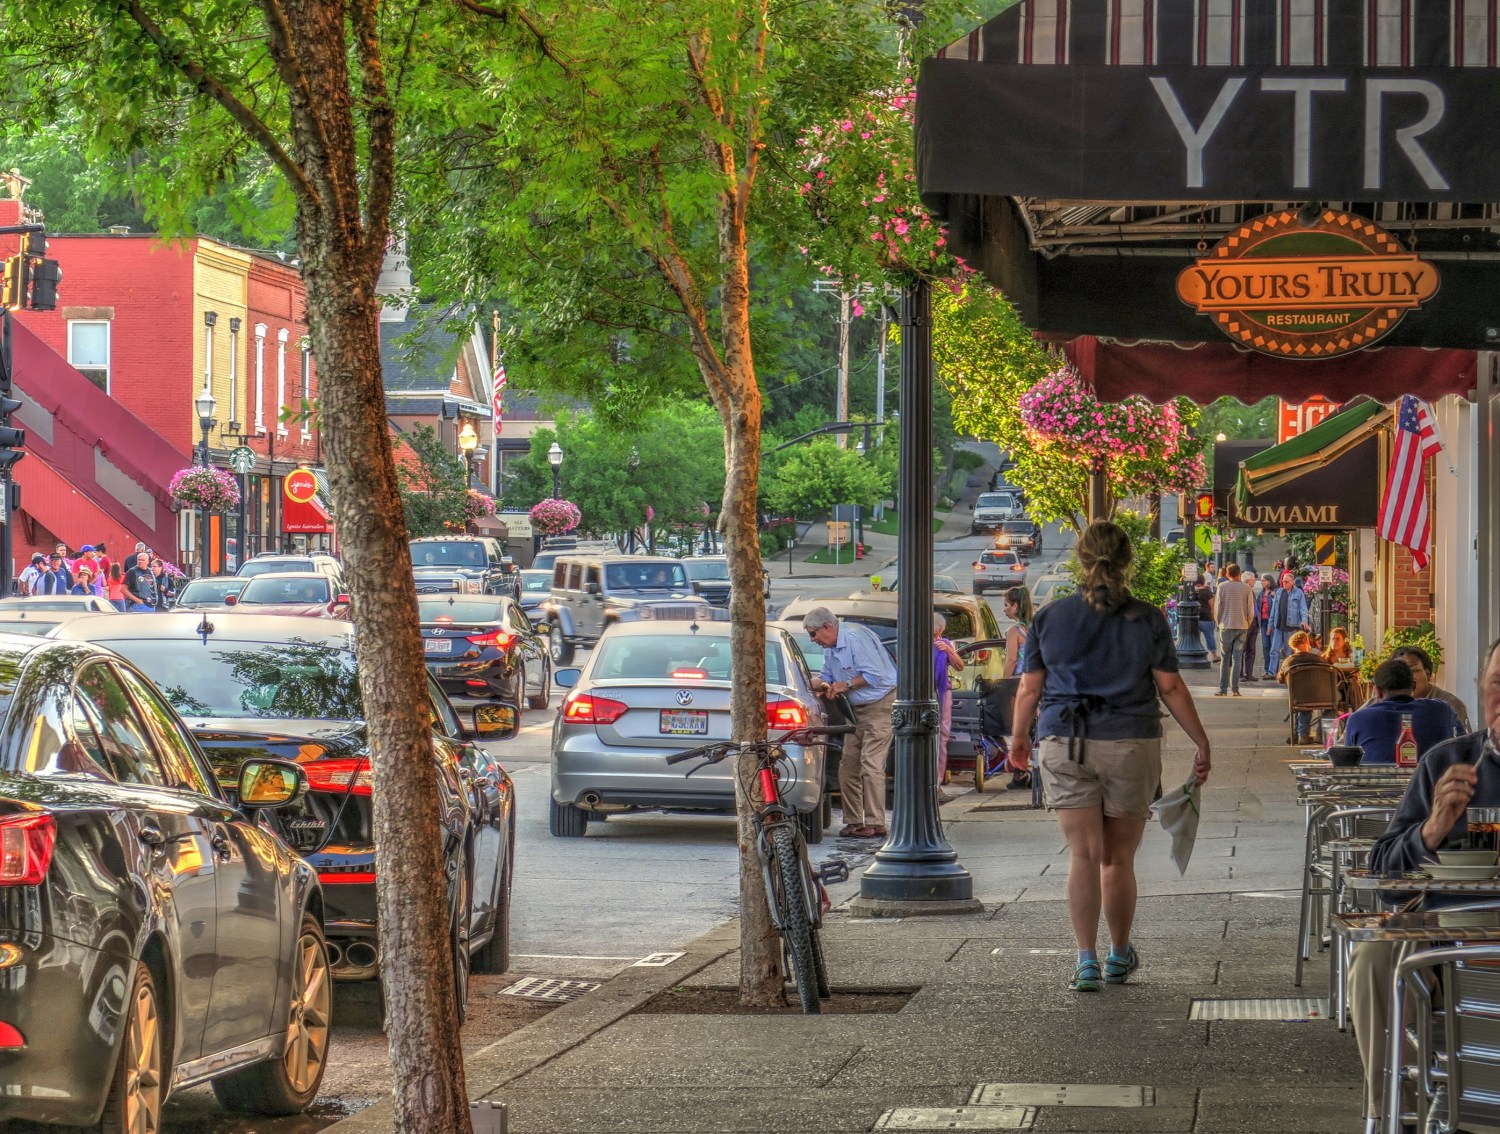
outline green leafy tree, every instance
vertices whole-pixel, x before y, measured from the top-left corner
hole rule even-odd
[[[794,264],[793,249],[810,243],[818,229],[780,152],[806,121],[832,118],[891,80],[895,68],[893,11],[880,0],[825,0],[727,5],[715,0],[619,7],[541,0],[520,17],[513,9],[467,0],[467,7],[492,19],[490,33],[507,44],[506,52],[469,51],[448,73],[449,87],[427,90],[427,111],[413,145],[413,162],[433,175],[416,179],[407,205],[420,268],[456,299],[472,302],[502,280],[506,305],[528,315],[523,337],[554,343],[591,327],[678,347],[696,369],[723,430],[726,469],[720,522],[729,552],[736,682],[731,707],[734,737],[745,741],[764,737],[764,619],[757,521],[763,404],[754,332],[756,304],[775,302],[774,288],[807,284],[793,272],[751,279],[751,247]],[[751,1005],[783,1000],[779,943],[768,920],[748,807],[740,807],[741,999]],[[595,405],[642,392],[641,377],[620,367],[576,367],[565,378]]]
[[[108,162],[117,154],[138,155],[127,172],[133,198],[166,236],[189,232],[195,211],[260,163],[276,172],[294,206],[313,350],[318,362],[323,445],[358,633],[358,665],[373,759],[373,803],[385,1018],[391,1057],[396,1128],[404,1132],[466,1134],[471,1125],[459,1041],[450,896],[433,881],[444,876],[427,686],[403,512],[385,410],[375,283],[389,242],[399,115],[422,102],[433,75],[446,75],[490,25],[443,3],[361,0],[65,0],[49,5],[0,0],[0,54],[26,63],[10,72],[8,119],[14,132],[39,137],[70,116],[83,125],[85,155]]]
[[[781,464],[767,494],[768,502],[774,511],[810,518],[829,515],[836,504],[852,504],[869,507],[889,493],[892,482],[887,472],[851,449],[840,449],[833,441],[816,441],[796,449]]]
[[[1180,586],[1182,565],[1190,560],[1186,542],[1171,545],[1150,536],[1150,518],[1135,512],[1119,510],[1113,518],[1129,535],[1135,552],[1129,584],[1132,593],[1138,598],[1155,606],[1161,606],[1176,595]]]
[[[400,464],[397,469],[402,505],[410,537],[433,536],[464,529],[466,520],[465,508],[468,492],[463,461],[447,452],[433,427],[418,422],[401,439],[416,457],[416,465]]]

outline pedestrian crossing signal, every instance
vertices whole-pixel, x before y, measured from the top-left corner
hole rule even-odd
[[[1197,520],[1204,521],[1212,519],[1214,508],[1214,501],[1212,492],[1203,492],[1196,495],[1195,506],[1195,516]]]

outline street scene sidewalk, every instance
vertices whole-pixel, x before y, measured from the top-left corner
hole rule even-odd
[[[737,924],[732,921],[684,946],[684,955],[663,969],[633,969],[468,1059],[468,1095],[506,1102],[512,1134],[623,1131],[641,1134],[1030,1128],[1074,1132],[1350,1132],[1360,1129],[1359,1066],[1353,1035],[1337,1033],[1322,1006],[1278,1005],[1263,1019],[1203,1019],[1204,1015],[1249,1015],[1256,999],[1325,996],[1327,967],[1313,960],[1304,989],[1291,985],[1303,825],[1286,759],[1283,688],[1272,683],[1249,684],[1242,699],[1213,699],[1216,675],[1199,671],[1187,675],[1216,748],[1197,845],[1185,877],[1169,862],[1167,836],[1153,823],[1138,856],[1141,898],[1134,935],[1143,964],[1128,984],[1085,995],[1068,990],[1074,955],[1064,901],[1067,859],[1053,815],[1018,808],[1017,793],[964,794],[942,807],[946,831],[985,908],[979,915],[870,921],[848,915],[859,879],[835,888],[824,937],[834,994],[883,992],[880,1014],[754,1015],[637,1011],[669,990],[681,1001],[694,989],[733,988],[738,981]],[[1187,773],[1192,753],[1181,731],[1168,719],[1164,784],[1169,790]],[[333,1127],[340,1134],[389,1130],[389,1108],[382,1103]]]

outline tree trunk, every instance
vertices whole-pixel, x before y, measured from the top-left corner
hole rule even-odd
[[[332,0],[297,0],[281,5],[265,0],[271,20],[270,48],[285,74],[291,65],[301,83],[290,92],[292,129],[303,180],[295,185],[313,353],[317,360],[323,446],[354,613],[359,674],[372,759],[380,963],[398,1131],[408,1134],[468,1134],[470,1125],[455,1002],[450,903],[454,881],[445,874],[425,668],[408,542],[384,401],[376,281],[388,235],[390,121],[377,118],[384,89],[371,8]],[[361,168],[345,21],[353,28],[369,137],[367,167]]]

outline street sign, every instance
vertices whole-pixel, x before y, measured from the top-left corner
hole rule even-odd
[[[248,447],[241,445],[232,450],[229,459],[229,466],[235,472],[242,475],[252,473],[256,463],[256,453]]]
[[[1214,533],[1211,537],[1211,550],[1216,555],[1221,554],[1223,550],[1223,539],[1221,535]]]
[[[507,539],[526,540],[533,538],[533,527],[529,512],[518,512],[502,511],[496,514],[496,518],[505,524],[507,531]]]
[[[829,521],[828,526],[828,541],[830,546],[840,546],[848,543],[850,538],[850,523],[846,521]]]
[[[1319,565],[1332,566],[1336,564],[1336,536],[1332,534],[1320,534],[1315,536],[1315,543],[1314,562]]]
[[[1333,573],[1334,569],[1332,566],[1320,565],[1318,568],[1318,575],[1321,582],[1326,583],[1332,583],[1334,578]]]

